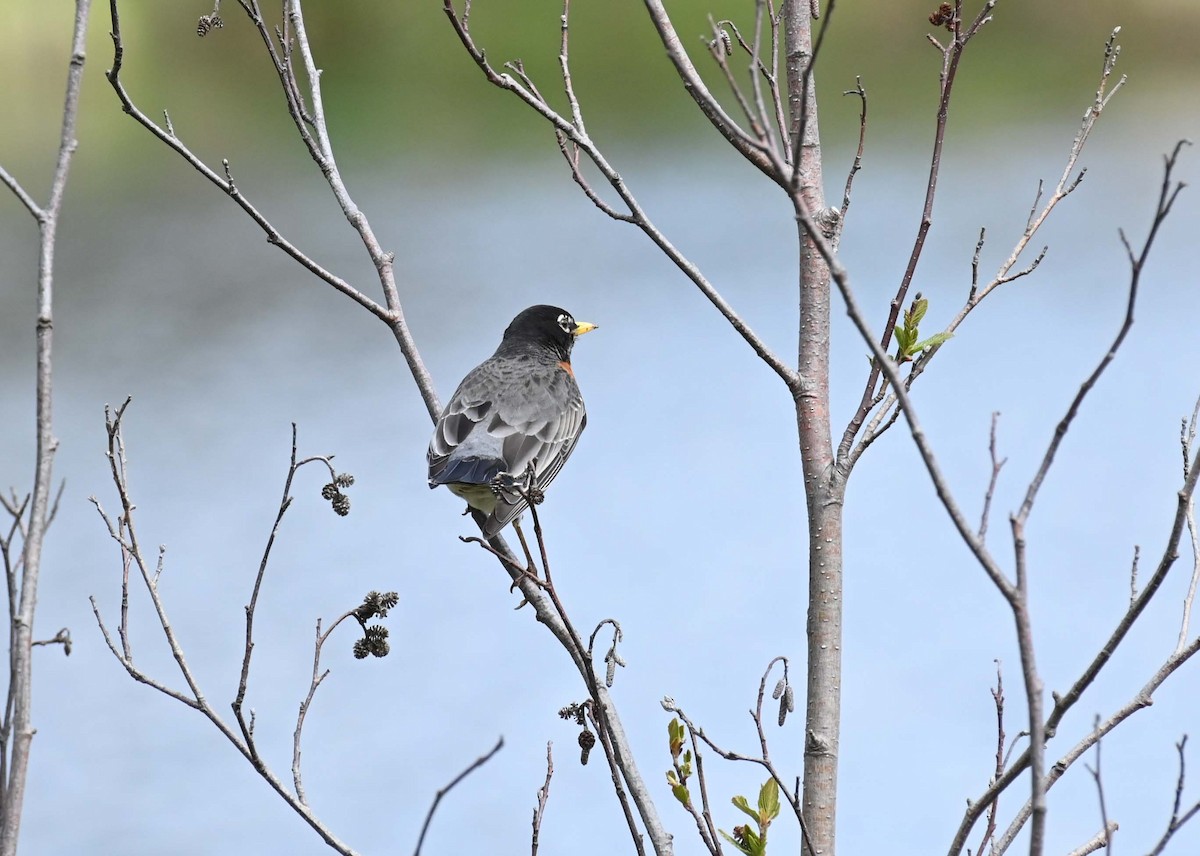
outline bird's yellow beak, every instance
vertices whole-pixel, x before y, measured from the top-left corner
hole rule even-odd
[[[586,322],[577,322],[573,332],[573,335],[577,337],[587,333],[597,328],[598,325]]]

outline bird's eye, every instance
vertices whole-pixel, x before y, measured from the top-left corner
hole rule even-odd
[[[577,325],[571,315],[563,313],[559,315],[557,320],[560,327],[567,333],[573,333]]]

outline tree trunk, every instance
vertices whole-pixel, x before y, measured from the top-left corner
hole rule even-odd
[[[809,579],[807,690],[803,790],[803,811],[808,841],[820,856],[833,856],[835,850],[837,771],[840,722],[842,608],[842,518],[844,487],[835,470],[829,411],[830,276],[828,267],[804,228],[800,226],[798,384],[794,395],[807,508]],[[813,56],[812,9],[809,0],[789,0],[785,12],[785,37],[791,138],[796,168],[792,197],[797,211],[806,210],[827,232],[825,238],[836,243],[839,221],[837,212],[825,209],[815,84],[810,68]]]

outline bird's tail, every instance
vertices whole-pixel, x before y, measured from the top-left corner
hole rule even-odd
[[[502,460],[492,457],[469,456],[460,458],[451,458],[440,471],[430,476],[429,481],[431,487],[453,483],[487,485],[491,483],[505,468]]]

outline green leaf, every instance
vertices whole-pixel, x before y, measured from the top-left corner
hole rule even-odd
[[[666,777],[669,785],[673,787],[678,786],[680,783],[677,775],[674,770],[668,770],[666,773]]]
[[[915,344],[912,352],[915,353],[925,350],[926,348],[941,345],[953,337],[953,333],[942,332],[929,337]]]
[[[922,298],[917,298],[913,303],[908,313],[906,313],[906,326],[915,329],[923,319],[927,311],[929,303],[928,299]]]
[[[747,798],[739,795],[732,798],[731,803],[757,823],[759,819],[758,813],[754,810],[750,808]]]
[[[672,793],[681,804],[686,808],[690,805],[690,795],[687,788],[679,783],[672,786]]]
[[[894,329],[894,334],[899,350],[903,354],[908,353],[908,349],[913,340],[914,336],[906,329],[897,325]]]
[[[779,787],[774,778],[770,778],[762,786],[758,797],[759,819],[760,827],[765,829],[771,821],[778,817],[780,810]]]
[[[669,746],[671,757],[674,759],[678,758],[683,746],[684,738],[684,727],[677,718],[673,718],[668,724]]]

